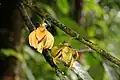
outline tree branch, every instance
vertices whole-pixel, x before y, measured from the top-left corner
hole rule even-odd
[[[80,35],[80,33],[78,33],[73,30],[69,28],[65,25],[51,16],[49,13],[45,12],[42,8],[36,9],[35,9],[32,7],[26,4],[24,4],[32,10],[32,11],[36,12],[36,15],[37,13],[40,17],[44,18],[43,17],[48,21],[55,25],[65,32],[67,34],[71,36],[72,37],[73,37],[80,42],[86,45],[101,55],[110,61],[114,63],[119,66],[120,66],[120,60],[111,55],[109,55],[111,54],[107,52],[101,48],[97,45],[91,42]],[[36,6],[33,7],[38,8]]]
[[[53,59],[50,55],[48,51],[49,50],[43,50],[43,53],[42,53],[47,62],[49,63],[51,67],[55,69],[57,75],[60,79],[61,80],[68,80],[67,76],[65,76],[64,72],[61,71],[56,65],[55,63],[54,65]],[[34,30],[35,28],[35,27],[31,21],[28,15],[27,16],[27,12],[23,4],[21,2],[19,9],[20,7],[21,14],[30,32]]]
[[[21,2],[19,8],[21,13],[26,25],[27,25],[28,28],[30,32],[36,29],[34,25],[33,24],[30,19],[24,6]]]

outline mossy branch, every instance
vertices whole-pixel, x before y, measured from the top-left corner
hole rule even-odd
[[[58,27],[62,30],[67,34],[71,36],[72,37],[73,37],[80,42],[86,45],[101,55],[110,61],[114,63],[119,66],[120,66],[120,60],[113,56],[109,53],[103,49],[101,48],[97,45],[91,42],[80,35],[80,33],[78,33],[75,31],[69,28],[65,25],[53,17],[48,13],[41,8],[37,8],[35,5],[33,9],[33,5],[32,7],[26,4],[24,4],[32,10],[32,11],[36,12],[36,15],[37,13],[40,17],[44,18],[52,24]]]

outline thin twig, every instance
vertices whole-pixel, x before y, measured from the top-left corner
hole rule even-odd
[[[80,35],[80,34],[73,30],[69,28],[65,25],[51,16],[51,15],[46,12],[41,8],[40,7],[38,12],[38,9],[35,9],[28,5],[24,3],[27,7],[28,7],[33,11],[37,13],[35,14],[37,14],[41,17],[43,17],[50,22],[58,27],[66,33],[72,37],[75,37],[75,39],[82,43],[86,45],[97,52],[98,53],[110,61],[114,63],[119,66],[120,66],[120,60],[116,58],[109,53],[104,50],[97,45],[91,42]],[[35,8],[37,8],[36,5]]]
[[[82,49],[76,51],[83,53],[86,52],[92,52],[92,49],[90,48],[84,48]]]

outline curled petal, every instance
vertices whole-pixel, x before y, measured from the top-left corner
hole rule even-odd
[[[29,36],[29,42],[30,46],[34,47],[35,49],[37,46],[38,40],[37,40],[35,35],[35,31],[32,31]]]
[[[47,48],[51,49],[53,46],[54,42],[54,38],[51,33],[47,31],[46,34],[46,41],[44,47],[44,49],[49,49]]]
[[[80,57],[80,56],[77,50],[75,50],[76,55],[75,60],[79,59]]]
[[[57,57],[60,53],[61,55],[61,52],[62,48],[58,46],[54,46],[51,51],[51,54],[55,59],[56,57],[59,58]]]
[[[67,65],[69,65],[69,69],[73,66],[74,60],[75,59],[71,58],[71,62]]]

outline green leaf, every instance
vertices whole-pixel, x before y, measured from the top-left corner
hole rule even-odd
[[[91,54],[93,53],[85,53],[84,56],[86,57],[84,57],[88,65],[90,65],[90,66],[99,64],[100,62],[96,57]],[[97,54],[95,53],[94,53],[92,54]]]
[[[25,63],[22,64],[22,69],[23,69],[28,79],[29,80],[35,80],[35,78],[31,70],[27,64]]]
[[[43,8],[44,9],[49,13],[55,18],[57,17],[56,14],[52,8],[52,7],[43,3],[36,3],[36,6],[39,8]]]
[[[57,5],[59,9],[60,9],[63,14],[68,14],[69,10],[69,8],[68,1],[66,0],[57,0]]]
[[[76,22],[69,18],[66,17],[62,18],[64,17],[60,17],[59,20],[67,26],[73,30],[79,33],[86,38],[87,38],[87,34],[84,27],[79,26]]]
[[[95,64],[97,65],[92,65],[88,71],[91,76],[92,76],[94,80],[103,80],[104,74],[104,66],[103,68],[102,64]]]
[[[84,3],[84,8],[83,8],[85,12],[94,12],[94,14],[97,14],[95,15],[100,16],[104,14],[104,12],[100,6],[98,6],[100,5],[96,3],[95,0],[85,0]]]
[[[15,57],[22,62],[25,62],[25,60],[23,56],[19,53],[14,50],[10,49],[1,49],[1,51],[4,55],[9,56],[14,56]]]

